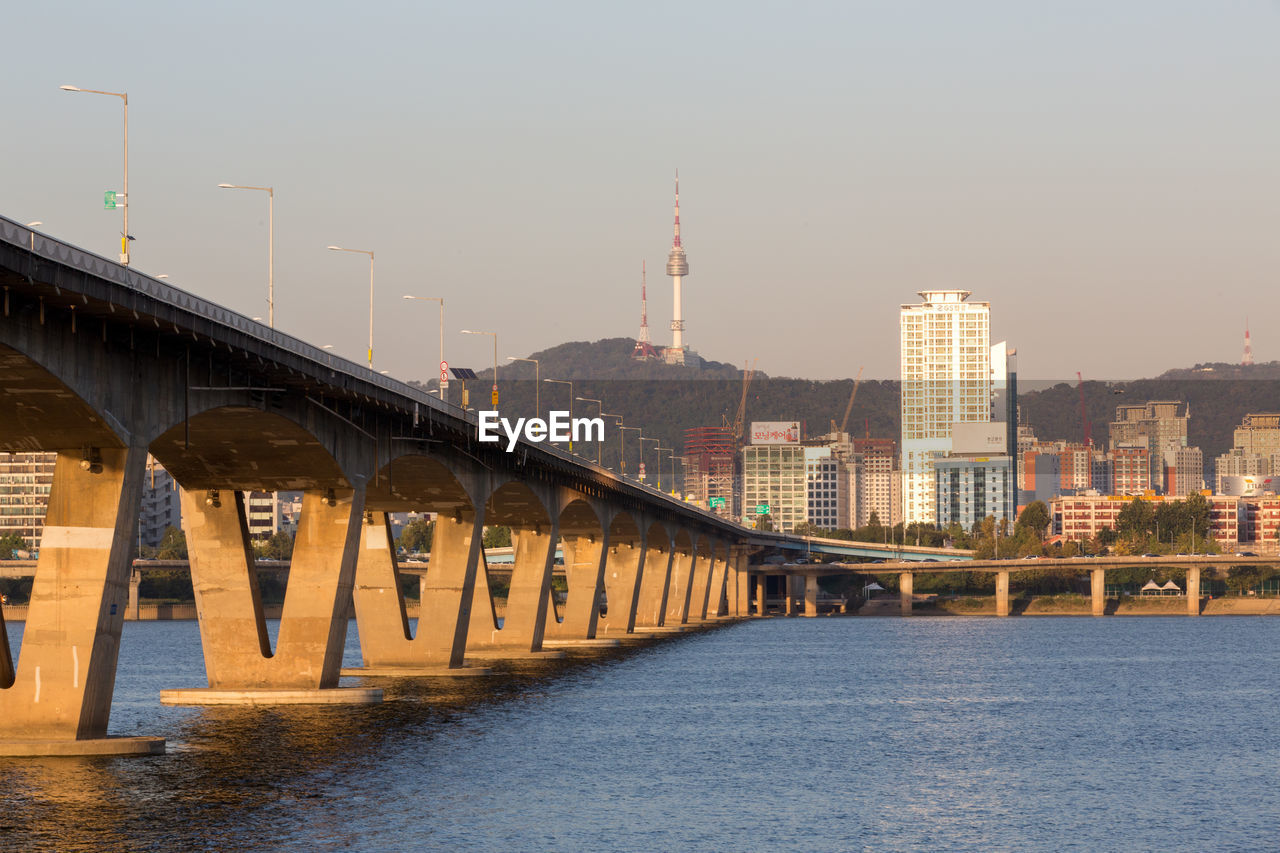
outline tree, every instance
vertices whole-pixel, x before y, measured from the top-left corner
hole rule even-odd
[[[757,516],[756,525],[756,529],[767,531],[773,531],[773,522],[770,513],[766,513],[761,515]]]
[[[1155,514],[1150,503],[1135,496],[1131,502],[1121,509],[1117,517],[1117,533],[1131,538],[1138,537],[1144,537],[1154,530]]]
[[[1031,530],[1041,541],[1051,520],[1048,508],[1043,501],[1037,500],[1025,507],[1018,517],[1015,525],[1017,529]]]
[[[503,526],[491,526],[485,528],[483,538],[483,544],[486,548],[509,547],[512,545],[511,531],[509,527]]]
[[[188,558],[187,545],[184,532],[174,526],[168,526],[155,553],[155,558],[163,560],[182,560]]]
[[[14,532],[10,532],[0,537],[0,559],[13,559],[15,550],[25,549],[25,543],[21,536]]]
[[[283,561],[290,560],[295,540],[287,533],[283,531],[278,531],[265,542],[262,548],[261,556],[265,559]]]
[[[434,522],[418,519],[411,522],[404,527],[398,541],[398,546],[411,553],[422,553],[430,551],[434,530]]]

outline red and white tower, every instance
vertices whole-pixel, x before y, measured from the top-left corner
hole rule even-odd
[[[1254,362],[1249,329],[1247,320],[1244,339],[1244,348],[1241,362],[1242,366],[1252,366]]]
[[[681,308],[681,288],[683,276],[688,275],[688,265],[685,253],[681,243],[679,210],[679,182],[677,169],[676,175],[673,242],[665,273],[673,278],[673,318],[671,325],[673,343],[671,348],[666,351],[666,362],[676,364],[683,364],[685,360],[685,347],[683,341],[684,325]]]
[[[657,351],[652,344],[647,321],[646,268],[645,262],[642,260],[642,288],[640,332],[633,350],[633,359],[640,360],[646,360],[659,357]]]

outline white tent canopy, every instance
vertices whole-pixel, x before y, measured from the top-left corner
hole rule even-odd
[[[863,586],[863,591],[866,592],[882,591],[886,589],[877,582],[873,581]]]
[[[1156,584],[1154,580],[1150,580],[1141,588],[1141,592],[1154,591],[1159,591],[1163,588],[1160,585]]]
[[[1169,579],[1163,586],[1159,588],[1166,591],[1171,591],[1182,592],[1182,589],[1176,583]]]

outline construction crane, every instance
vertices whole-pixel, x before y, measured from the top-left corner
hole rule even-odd
[[[754,359],[749,369],[744,361],[743,382],[740,403],[730,430],[734,448],[739,445],[744,429],[745,411],[749,388],[755,373],[755,365],[759,359]]]
[[[845,433],[860,383],[864,367],[860,367],[852,389],[851,395],[848,401],[844,415],[838,431],[834,430],[834,420],[832,423],[834,432]]]
[[[1082,372],[1078,371],[1078,387],[1080,399],[1080,406],[1084,440],[1085,446],[1092,446],[1091,435],[1091,425],[1088,419],[1083,384]]]

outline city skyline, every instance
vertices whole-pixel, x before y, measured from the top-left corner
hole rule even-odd
[[[635,264],[660,264],[671,243],[671,173],[682,170],[683,237],[698,266],[683,296],[689,346],[708,358],[738,364],[755,358],[769,375],[897,378],[894,313],[920,289],[968,289],[1003,307],[991,336],[1020,342],[1023,375],[1127,379],[1206,361],[1239,362],[1247,321],[1259,363],[1278,358],[1272,273],[1280,264],[1272,233],[1280,128],[1270,115],[1280,63],[1272,47],[1280,20],[1276,4],[1023,5],[990,1],[958,9],[920,3],[801,6],[780,19],[763,9],[680,8],[678,40],[669,38],[673,6],[614,13],[559,4],[534,10],[374,9],[363,19],[283,7],[268,11],[255,31],[232,26],[249,7],[173,11],[156,3],[136,3],[129,15],[83,5],[72,15],[33,5],[14,10],[14,29],[35,34],[14,44],[6,101],[24,129],[2,141],[4,214],[112,259],[118,251],[119,214],[102,211],[102,192],[120,189],[120,104],[57,91],[66,84],[130,94],[133,266],[249,316],[267,317],[267,206],[245,194],[219,192],[218,183],[274,186],[276,328],[362,362],[368,297],[360,269],[325,252],[327,244],[366,246],[378,252],[376,368],[406,380],[434,377],[436,337],[431,313],[399,311],[402,293],[449,299],[446,359],[479,368],[491,361],[484,342],[455,334],[464,327],[497,328],[505,355],[527,355],[565,341],[636,335]],[[670,299],[662,288],[649,305],[658,345],[669,345]],[[1224,309],[1188,310],[1223,292],[1242,296]],[[146,45],[103,60],[102,45]]]

